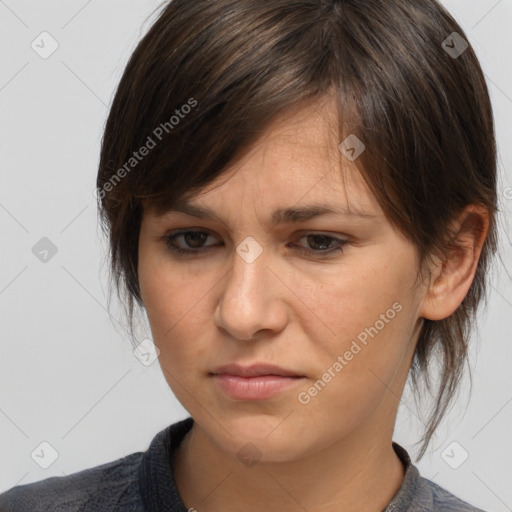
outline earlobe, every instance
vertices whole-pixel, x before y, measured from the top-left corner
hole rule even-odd
[[[467,206],[464,210],[450,226],[451,239],[448,244],[443,258],[439,260],[439,264],[432,268],[427,290],[420,314],[421,317],[432,320],[441,320],[450,316],[459,307],[473,282],[481,252],[489,227],[489,213],[484,207],[472,204]]]

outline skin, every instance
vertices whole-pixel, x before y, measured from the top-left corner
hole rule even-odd
[[[223,510],[265,511],[347,511],[374,512],[383,510],[403,483],[404,468],[391,446],[397,411],[424,318],[439,319],[447,317],[458,307],[471,285],[487,227],[486,212],[471,205],[452,225],[459,230],[460,250],[430,260],[431,279],[418,279],[417,249],[389,223],[352,162],[340,155],[332,100],[324,99],[278,119],[248,153],[192,201],[210,208],[225,220],[225,224],[172,211],[158,218],[151,209],[144,210],[139,243],[139,283],[164,377],[180,402],[196,422],[176,452],[173,464],[178,489],[186,506],[204,512]],[[233,362],[245,365],[264,361],[291,369],[304,376],[296,385],[267,400],[245,401],[229,399],[215,384],[210,373],[216,366]],[[307,392],[349,347],[361,332],[373,325],[397,302],[402,308],[306,405],[298,401],[299,392]],[[316,201],[366,211],[372,218],[329,214],[299,223],[272,226],[268,220],[273,209],[308,205]],[[178,247],[201,250],[197,255],[180,257],[169,249],[164,235],[183,229],[207,231],[202,243],[182,237],[174,242]],[[250,264],[235,251],[248,235],[254,238],[264,251]],[[258,462],[249,468],[236,455],[249,442],[257,447]],[[311,234],[323,234],[348,241],[342,249],[322,258],[319,252],[338,247],[337,242],[307,238]],[[301,254],[298,246],[310,253]]]

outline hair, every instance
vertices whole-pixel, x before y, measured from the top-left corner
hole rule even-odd
[[[497,247],[496,145],[492,109],[483,73],[471,44],[459,56],[448,53],[448,38],[455,32],[467,43],[463,29],[436,0],[236,0],[175,0],[162,4],[163,9],[131,55],[114,96],[103,135],[97,179],[98,205],[102,227],[109,240],[110,276],[127,313],[132,336],[134,306],[143,307],[138,278],[138,240],[143,213],[148,205],[161,214],[181,199],[200,191],[254,144],[274,119],[332,93],[339,121],[340,142],[349,134],[356,135],[367,147],[355,163],[391,224],[416,246],[420,270],[434,253],[442,254],[450,245],[449,222],[469,204],[479,204],[489,211],[489,226],[472,285],[460,306],[450,317],[437,321],[425,319],[417,343],[409,375],[417,394],[421,375],[429,391],[432,360],[440,361],[438,392],[421,441],[420,459],[457,391],[468,356],[468,345],[478,306],[487,291],[488,266]]]

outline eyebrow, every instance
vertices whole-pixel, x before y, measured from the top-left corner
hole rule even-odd
[[[296,223],[306,221],[319,216],[328,215],[341,215],[352,218],[361,218],[376,219],[377,215],[372,214],[359,210],[345,208],[337,205],[314,203],[300,208],[290,207],[282,209],[277,209],[272,213],[270,223],[274,225],[288,223]],[[201,219],[214,220],[226,225],[225,220],[209,208],[195,204],[187,200],[183,200],[167,210],[164,214],[171,214],[174,212],[181,212]]]

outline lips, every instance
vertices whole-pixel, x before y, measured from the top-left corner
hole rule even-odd
[[[304,376],[297,372],[269,364],[256,364],[249,366],[243,366],[235,364],[230,364],[217,367],[210,375],[220,391],[226,396],[234,400],[250,401],[255,400],[266,400],[274,397],[303,381]]]
[[[243,377],[255,377],[267,375],[271,375],[287,377],[303,377],[304,375],[294,371],[285,369],[276,365],[261,363],[248,366],[243,366],[236,364],[229,364],[220,366],[214,369],[211,373],[215,375],[231,375]]]

